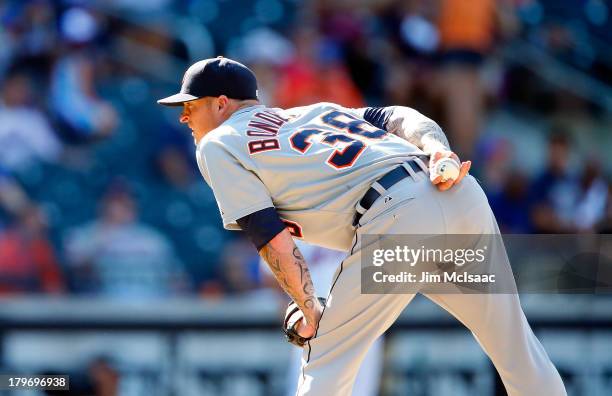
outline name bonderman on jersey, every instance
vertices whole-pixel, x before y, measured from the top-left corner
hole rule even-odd
[[[380,267],[387,263],[397,264],[407,265],[412,268],[420,262],[435,263],[452,263],[459,268],[467,264],[485,262],[487,246],[477,249],[454,249],[426,248],[422,246],[416,249],[405,246],[397,246],[393,249],[374,249],[372,263],[375,267]],[[466,271],[451,271],[437,272],[422,271],[415,273],[406,271],[390,274],[380,271],[376,271],[372,274],[374,282],[379,283],[489,283],[495,283],[495,274],[473,274]]]

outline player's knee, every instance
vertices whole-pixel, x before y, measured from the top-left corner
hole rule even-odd
[[[551,395],[560,396],[567,396],[567,393],[563,382],[559,374],[555,373],[556,374],[551,387]]]
[[[546,373],[542,375],[541,382],[539,388],[543,390],[546,389],[546,394],[552,396],[568,396],[563,382],[561,377],[556,369],[551,364],[551,369]]]

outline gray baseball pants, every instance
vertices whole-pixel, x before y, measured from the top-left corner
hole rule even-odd
[[[466,176],[460,184],[445,192],[439,192],[430,182],[426,174],[421,173],[407,178],[390,187],[385,195],[391,199],[378,199],[362,217],[353,242],[353,248],[336,272],[335,279],[316,335],[304,348],[302,371],[296,395],[329,396],[349,396],[361,362],[372,343],[388,329],[413,298],[415,294],[361,294],[361,276],[360,253],[363,248],[363,234],[499,234],[499,230],[484,193],[473,176]],[[522,310],[517,294],[423,294],[450,313],[470,330],[499,373],[509,396],[532,396],[537,395],[562,396],[567,394],[560,376],[530,327]],[[511,268],[505,255],[506,259],[493,264]]]

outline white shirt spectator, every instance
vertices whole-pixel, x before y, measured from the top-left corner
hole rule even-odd
[[[10,170],[21,170],[39,160],[50,162],[56,162],[62,150],[62,145],[45,117],[41,112],[33,108],[25,107],[8,107],[0,104],[0,166]]]

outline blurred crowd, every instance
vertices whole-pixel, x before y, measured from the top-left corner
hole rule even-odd
[[[262,102],[286,108],[327,100],[351,107],[397,105],[412,106],[440,123],[455,150],[463,158],[473,160],[473,173],[482,182],[503,233],[609,233],[612,229],[611,183],[601,155],[612,147],[612,141],[605,139],[611,109],[594,99],[609,90],[612,62],[603,50],[612,40],[601,32],[611,31],[605,3],[595,0],[573,2],[581,11],[538,0],[382,0],[294,1],[166,0],[146,1],[7,0],[0,3],[0,296],[37,293],[94,295],[112,298],[147,299],[190,294],[211,297],[256,291],[266,286],[255,249],[238,234],[223,231],[212,193],[199,176],[189,135],[177,124],[178,113],[156,108],[155,99],[175,89],[185,68],[194,60],[221,54],[243,60],[259,77]],[[541,71],[561,63],[570,77],[589,79],[590,92],[552,83]],[[517,43],[534,47],[550,62],[532,67],[512,55]]]

